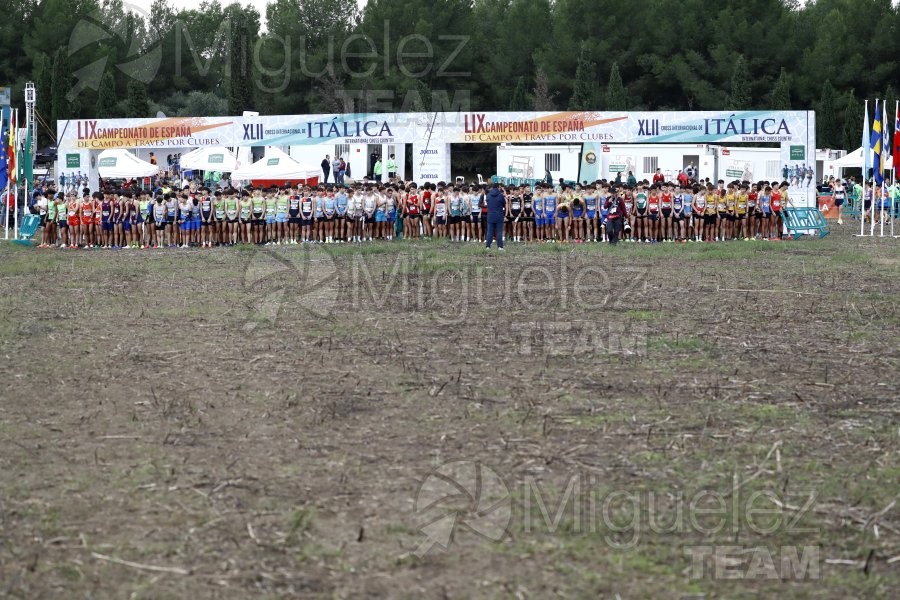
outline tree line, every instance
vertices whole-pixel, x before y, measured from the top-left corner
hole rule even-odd
[[[19,0],[7,3],[0,29],[0,85],[12,86],[14,102],[21,105],[24,83],[31,80],[37,85],[41,144],[48,142],[57,119],[125,117],[229,115],[252,109],[267,114],[457,110],[687,110],[816,109],[818,147],[855,149],[860,144],[864,99],[887,98],[891,115],[897,94],[891,84],[900,74],[898,25],[900,13],[888,0],[723,0],[712,5],[702,0],[660,0],[632,2],[617,0],[370,0],[360,12],[354,0],[271,0],[263,16],[251,7],[208,0],[197,10],[185,10],[173,0],[153,0],[149,11],[128,10],[121,0]]]

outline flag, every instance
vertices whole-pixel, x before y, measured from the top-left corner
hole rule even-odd
[[[7,171],[9,184],[13,186],[16,182],[17,169],[16,166],[16,112],[11,110],[11,117],[8,137],[7,150]]]
[[[895,160],[900,154],[900,135],[898,135],[898,126],[900,126],[900,100],[898,100],[895,107],[895,122],[893,144],[893,150],[892,154]],[[895,162],[893,166],[896,175],[897,172],[897,167]]]
[[[26,122],[26,135],[24,147],[19,157],[19,168],[18,179],[20,182],[25,181],[32,185],[33,173],[32,132],[30,126]]]
[[[4,119],[0,128],[0,191],[5,190],[8,181],[7,164],[7,155],[6,151],[7,145],[8,128],[6,119]]]
[[[868,105],[866,100],[865,108],[864,124],[862,138],[862,148],[864,160],[863,183],[867,182],[869,175],[870,162],[869,159],[870,155],[869,140],[870,136],[869,129]]]
[[[882,160],[882,116],[881,105],[876,99],[875,115],[872,127],[870,139],[870,146],[873,151],[873,175],[876,185],[881,186],[884,179],[884,172]]]
[[[886,99],[883,103],[882,120],[881,126],[882,134],[882,140],[881,144],[882,152],[881,162],[882,166],[882,179],[884,179],[884,172],[891,159],[890,129],[888,128]]]

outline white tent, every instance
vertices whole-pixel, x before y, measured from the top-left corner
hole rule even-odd
[[[865,157],[863,153],[864,148],[861,147],[856,150],[848,153],[843,157],[834,162],[833,165],[836,168],[863,168]],[[892,168],[892,157],[889,157],[885,165],[885,169],[889,169]],[[872,167],[873,157],[871,153],[871,149],[867,148],[865,150],[869,152],[869,167]]]
[[[268,147],[264,158],[248,166],[239,168],[231,174],[231,179],[238,181],[291,181],[296,182],[317,179],[322,171],[318,167],[314,168],[306,167],[282,151],[274,147]]]
[[[182,169],[210,171],[225,172],[231,172],[238,168],[238,163],[236,155],[225,147],[202,147],[183,155],[180,159],[180,165]]]
[[[122,149],[107,149],[100,153],[97,159],[97,166],[100,177],[105,178],[125,178],[148,177],[158,174],[158,166],[142,160],[126,150]]]

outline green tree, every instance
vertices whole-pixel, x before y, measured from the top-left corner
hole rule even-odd
[[[726,110],[748,110],[751,106],[750,75],[744,55],[739,55],[735,63],[731,79],[731,85],[729,94],[726,103]]]
[[[69,96],[72,90],[72,80],[70,63],[66,48],[60,46],[55,53],[52,67],[51,84],[51,108],[50,115],[51,123],[70,118],[71,106]]]
[[[150,109],[146,87],[138,81],[133,80],[128,84],[126,100],[126,117],[131,118],[145,118],[150,116]]]
[[[115,82],[112,73],[107,70],[101,79],[98,91],[96,109],[95,113],[97,118],[111,118],[116,116],[116,107],[117,101],[116,97]]]
[[[53,120],[53,68],[58,47],[66,49],[69,75],[57,73],[57,80],[65,79],[66,102],[56,101],[62,115],[92,115],[98,104],[102,77],[109,70],[120,97],[115,112],[124,115],[129,78],[147,84],[150,107],[180,115],[191,92],[209,93],[210,109],[217,98],[229,101],[228,113],[252,107],[264,112],[287,114],[368,106],[378,110],[499,110],[514,104],[534,107],[533,87],[541,88],[540,105],[670,110],[716,110],[764,105],[780,109],[818,106],[826,78],[836,90],[839,117],[848,91],[895,100],[887,85],[900,79],[900,61],[894,60],[900,47],[900,13],[889,0],[720,0],[712,15],[705,0],[658,0],[628,4],[617,0],[382,0],[367,0],[364,10],[330,0],[269,0],[265,12],[267,31],[261,34],[259,12],[233,0],[203,0],[202,7],[189,10],[175,0],[149,0],[149,19],[126,10],[127,0],[5,0],[0,27],[0,84],[12,86],[14,101],[21,106],[21,89],[30,76],[38,86],[41,117]],[[653,32],[616,37],[599,33],[629,30],[636,23],[654,23]],[[614,63],[626,83],[607,82]],[[514,92],[520,76],[525,78],[524,96]],[[540,87],[535,82],[539,68],[544,74]]]
[[[42,120],[52,127],[56,125],[52,124],[52,77],[53,72],[51,58],[46,54],[42,52],[36,55],[34,59],[33,80],[35,84],[37,100],[36,105],[36,111]],[[56,132],[45,132],[42,126],[38,125],[38,145],[42,146],[46,144],[49,138],[48,133],[55,136]]]
[[[597,84],[596,77],[596,65],[592,57],[590,46],[587,41],[582,41],[575,77],[574,90],[569,103],[569,110],[585,110],[596,109]]]
[[[528,111],[530,107],[526,93],[525,84],[525,78],[520,76],[517,80],[516,86],[510,99],[509,110],[512,111]]]
[[[817,145],[820,147],[831,148],[839,147],[842,136],[842,129],[837,118],[836,95],[830,80],[826,80],[822,86],[821,96],[816,106]]]
[[[539,68],[535,76],[535,86],[532,93],[533,97],[533,111],[551,111],[556,110],[553,100],[548,88],[548,79],[544,70]]]
[[[0,9],[2,16],[0,20],[0,82],[6,85],[15,81],[27,72],[28,57],[22,50],[23,34],[27,35],[34,26],[33,20],[29,23],[27,12],[28,3],[17,1],[5,1]]]
[[[790,87],[790,83],[785,68],[782,67],[778,78],[772,90],[771,97],[771,108],[775,110],[791,110]]]
[[[366,4],[354,33],[369,37],[365,40],[355,37],[347,47],[344,58],[331,59],[326,53],[328,44],[307,61],[307,73],[317,79],[332,75],[347,82],[344,88],[362,94],[360,102],[368,106],[376,99],[378,111],[397,110],[407,101],[401,90],[411,89],[410,80],[419,79],[431,90],[432,107],[451,112],[476,108],[482,97],[492,95],[500,99],[512,79],[496,80],[486,87],[481,80],[488,64],[485,56],[489,46],[491,52],[497,52],[496,39],[491,39],[474,17],[477,3],[470,0],[442,0],[438,3],[428,0],[372,0]],[[511,49],[499,49],[505,53],[513,53]],[[325,70],[321,75],[315,75],[317,70]],[[484,90],[501,90],[492,94]]]
[[[855,96],[854,90],[849,90],[844,96],[841,117],[842,127],[841,146],[848,151],[852,151],[858,147],[861,143],[864,117],[864,106],[862,101]]]
[[[253,108],[253,83],[252,56],[254,39],[247,16],[239,5],[233,5],[228,7],[227,11],[231,29],[229,52],[228,89],[228,101],[230,113],[236,115]]]
[[[889,83],[881,99],[886,103],[886,110],[888,115],[892,115],[894,112],[898,98],[897,93],[893,85],[894,84]]]
[[[614,62],[611,66],[609,80],[606,92],[606,110],[613,111],[622,111],[627,110],[627,100],[626,93],[620,73],[618,63]]]
[[[522,110],[530,110],[531,104],[527,97],[527,83],[533,76],[539,63],[547,69],[545,61],[535,62],[535,57],[543,54],[545,48],[550,45],[556,46],[560,39],[552,35],[535,35],[535,32],[548,32],[553,29],[555,20],[550,0],[488,0],[476,2],[473,14],[478,37],[470,42],[480,55],[474,74],[481,83],[478,90],[484,93],[485,108],[503,108],[509,101],[507,85],[498,86],[497,82],[515,83],[520,76],[525,79],[526,85],[523,89],[526,97],[526,105]],[[572,42],[577,53],[577,41],[573,37]]]
[[[176,112],[178,116],[190,116],[194,117],[207,116],[228,116],[228,104],[227,100],[209,92],[194,91],[187,94],[185,106]]]

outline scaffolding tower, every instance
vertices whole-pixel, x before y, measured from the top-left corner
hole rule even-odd
[[[35,107],[36,105],[36,90],[33,82],[27,82],[25,86],[26,123],[31,133],[31,145],[32,143],[31,154],[32,157],[36,156],[37,150],[37,140],[36,115]]]

